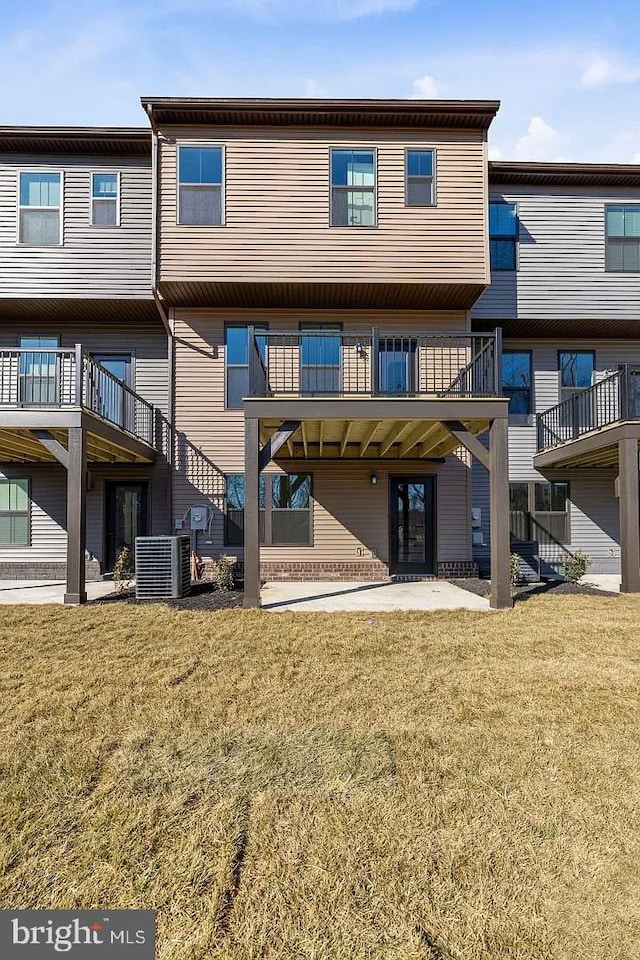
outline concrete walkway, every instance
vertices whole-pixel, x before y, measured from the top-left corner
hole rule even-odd
[[[20,580],[0,580],[0,604],[63,604],[66,585],[64,581]],[[88,599],[95,599],[114,592],[114,585],[112,581],[93,581],[86,584]]]
[[[580,583],[589,586],[605,591],[614,592],[620,592],[621,579],[621,575],[603,574],[586,574],[580,581]]]
[[[263,609],[274,611],[329,611],[361,611],[376,612],[400,610],[431,610],[452,609],[489,610],[489,601],[445,581],[420,581],[412,582],[267,582],[261,591]]]

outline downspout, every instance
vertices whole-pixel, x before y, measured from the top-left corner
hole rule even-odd
[[[170,520],[170,532],[173,532],[173,472],[175,441],[174,416],[175,404],[175,346],[173,317],[169,318],[162,298],[158,288],[158,237],[159,223],[158,210],[159,188],[159,139],[152,106],[148,103],[146,110],[150,122],[152,138],[152,170],[151,199],[152,207],[151,230],[151,284],[153,297],[167,335],[168,373],[168,386],[167,409],[168,431],[166,457],[168,466],[166,494]]]

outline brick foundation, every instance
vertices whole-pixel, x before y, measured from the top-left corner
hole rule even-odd
[[[49,580],[66,581],[66,562],[15,562],[0,562],[0,580]],[[93,559],[86,561],[85,576],[87,581],[101,581],[101,574],[99,562]]]
[[[263,561],[260,570],[262,580],[317,581],[378,581],[391,579],[387,565],[381,561],[360,561],[350,562],[346,561],[334,562],[329,561],[307,562],[285,562]],[[440,579],[478,577],[477,564],[473,561],[447,561],[439,563],[437,576],[412,577],[399,575],[397,579]]]

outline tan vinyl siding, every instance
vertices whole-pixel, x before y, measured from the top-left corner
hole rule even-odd
[[[160,214],[161,218],[160,281],[274,282],[281,283],[309,282],[484,283],[488,280],[486,257],[486,177],[483,133],[470,130],[366,130],[278,128],[171,128],[162,131],[171,139],[160,141]],[[225,226],[204,227],[177,225],[176,141],[225,144]],[[366,147],[377,148],[377,227],[329,227],[330,201],[329,164],[330,148]],[[437,204],[432,207],[405,207],[405,149],[409,147],[435,148],[437,157]]]
[[[298,330],[300,322],[342,323],[343,332],[367,331],[375,324],[385,331],[466,331],[468,322],[466,312],[428,313],[315,312],[239,311],[179,310],[175,320],[176,348],[176,409],[177,455],[174,483],[174,516],[183,516],[193,504],[208,503],[212,510],[211,532],[197,534],[197,551],[203,555],[218,555],[224,548],[224,476],[244,472],[244,411],[224,409],[224,326],[225,322],[267,322],[272,330]],[[263,560],[300,561],[363,561],[358,549],[373,550],[382,561],[388,560],[387,476],[437,473],[438,561],[470,560],[469,507],[470,472],[466,458],[450,457],[444,464],[367,461],[361,462],[295,461],[290,470],[314,473],[314,543],[312,547],[264,547],[261,552]],[[372,486],[369,480],[372,471],[378,474],[378,485]],[[228,548],[228,552],[241,556],[242,550]],[[272,463],[267,472],[279,471]]]
[[[0,297],[91,298],[151,298],[151,175],[150,160],[119,157],[21,156],[0,154]],[[20,171],[61,171],[63,175],[63,245],[31,247],[19,244],[17,230],[18,176]],[[120,226],[91,226],[91,172],[120,172]]]

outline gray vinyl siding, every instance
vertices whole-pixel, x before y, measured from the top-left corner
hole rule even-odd
[[[536,452],[536,436],[535,417],[529,426],[509,425],[509,481],[554,480],[568,480],[570,484],[570,526],[571,542],[565,546],[567,550],[581,549],[592,558],[591,572],[614,573],[620,570],[618,503],[614,493],[615,472],[610,470],[556,470],[541,474],[533,468],[533,457]],[[640,363],[640,341],[620,341],[550,340],[544,341],[506,340],[504,349],[526,349],[532,352],[534,411],[540,413],[559,402],[558,350],[595,350],[595,378],[615,369],[622,362]],[[484,545],[474,547],[474,556],[485,569],[489,561],[489,488],[487,472],[474,461],[472,504],[481,508]],[[548,569],[556,569],[565,551],[549,545],[540,548]]]
[[[605,204],[610,203],[640,203],[640,191],[629,188],[598,188],[509,186],[502,189],[494,185],[490,191],[490,201],[503,200],[516,203],[519,223],[517,259],[518,269],[514,272],[492,272],[490,286],[472,309],[472,319],[495,320],[521,318],[580,319],[640,319],[640,273],[613,273],[605,271]]]
[[[151,299],[151,175],[150,158],[17,156],[0,154],[0,297],[46,297]],[[18,244],[18,175],[20,170],[29,171],[46,170],[63,172],[63,245],[32,247]],[[120,226],[95,226],[91,224],[91,172],[120,172]]]

